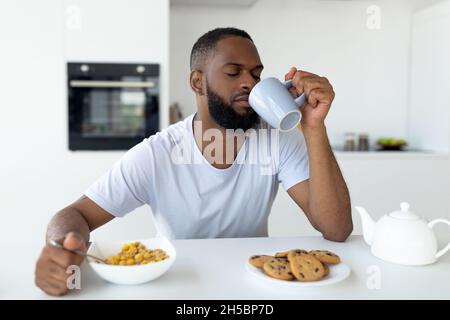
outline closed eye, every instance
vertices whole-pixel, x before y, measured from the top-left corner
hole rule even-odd
[[[227,73],[225,74],[231,77],[236,77],[240,74],[238,73]],[[254,79],[259,80],[260,80],[260,76],[256,75],[252,75]]]
[[[225,72],[226,75],[232,78],[236,78],[235,77],[239,76],[240,72]],[[253,74],[252,75],[253,79],[257,80],[257,81],[261,80],[261,77],[259,75]]]

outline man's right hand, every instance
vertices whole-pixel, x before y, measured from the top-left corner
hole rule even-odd
[[[79,266],[85,257],[52,246],[47,244],[44,248],[36,264],[35,277],[35,282],[38,287],[48,294],[54,296],[62,296],[68,293],[69,289],[67,284],[67,280],[71,273],[66,273],[69,266],[74,265]],[[65,237],[62,242],[63,247],[69,250],[79,250],[85,252],[86,250],[86,242],[80,234],[75,232],[70,232]]]

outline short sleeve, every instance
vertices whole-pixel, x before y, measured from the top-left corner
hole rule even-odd
[[[286,191],[293,186],[305,180],[309,179],[309,162],[306,144],[303,134],[298,130],[292,130],[287,132],[280,132],[280,148],[278,176],[278,180]]]
[[[152,161],[152,155],[148,139],[144,140],[126,152],[124,156],[108,171],[91,185],[83,194],[89,198],[106,211],[117,217],[121,217],[150,201],[150,189]]]

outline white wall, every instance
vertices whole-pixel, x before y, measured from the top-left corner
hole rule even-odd
[[[88,186],[118,160],[124,152],[69,152],[67,140],[67,115],[65,62],[72,59],[95,61],[152,62],[161,63],[161,110],[165,115],[162,119],[163,127],[167,125],[168,95],[168,55],[169,5],[168,0],[147,0],[115,1],[99,0],[93,1],[79,0],[62,2],[58,0],[35,1],[31,0],[1,1],[0,8],[0,36],[2,49],[0,53],[0,92],[1,96],[0,137],[0,184],[1,246],[14,240],[17,246],[37,255],[44,240],[46,225],[54,213],[79,197]],[[101,237],[109,233],[118,238],[142,237],[152,235],[154,231],[149,208],[139,208],[135,213],[119,221],[114,221],[98,231],[95,236]],[[78,6],[81,11],[81,29],[69,29],[65,27],[68,18],[66,8],[69,4]]]
[[[418,148],[430,147],[434,150],[448,153],[450,149],[450,100],[448,96],[450,89],[450,1],[445,1],[429,8],[418,12],[413,15],[412,28],[412,44],[410,90],[410,133],[411,143]]]
[[[413,8],[413,9],[415,12],[422,11],[422,10],[431,6],[433,6],[441,2],[444,2],[448,0],[410,0],[412,4]]]
[[[381,9],[381,30],[371,30],[367,28],[367,8],[372,3],[356,1],[285,0],[281,1],[259,0],[255,5],[247,9],[232,9],[177,6],[173,6],[171,12],[171,71],[170,102],[179,101],[186,114],[191,113],[196,109],[193,95],[188,84],[190,50],[197,38],[207,31],[219,26],[234,26],[247,30],[254,40],[265,68],[262,76],[275,76],[282,78],[292,65],[326,76],[331,80],[337,94],[333,107],[327,119],[331,143],[343,145],[344,132],[368,132],[372,138],[382,135],[406,136],[407,96],[407,80],[411,6],[408,0],[388,1],[376,1]]]

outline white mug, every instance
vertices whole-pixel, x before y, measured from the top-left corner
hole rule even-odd
[[[273,127],[278,129],[281,131],[289,131],[296,128],[301,119],[301,113],[299,109],[306,101],[306,97],[304,93],[295,99],[293,98],[288,90],[292,85],[292,81],[289,80],[282,83],[276,78],[271,77],[264,79],[254,86],[249,95],[249,105],[254,109],[257,114]]]

